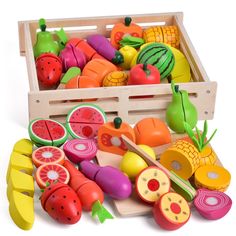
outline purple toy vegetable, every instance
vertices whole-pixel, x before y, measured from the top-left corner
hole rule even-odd
[[[84,53],[82,51],[71,44],[67,44],[65,48],[61,51],[60,56],[61,59],[63,64],[63,71],[66,72],[69,68],[74,67],[78,67],[82,70],[84,67],[86,63],[86,57]]]
[[[95,164],[88,161],[82,161],[80,164],[80,169],[83,174],[90,179],[96,182],[103,191],[110,196],[115,199],[119,199],[119,200],[128,198],[131,194],[132,190],[132,185],[128,177],[125,175],[119,170],[113,167],[109,166],[101,167]]]
[[[115,64],[119,64],[124,62],[124,59],[122,54],[112,46],[110,42],[107,38],[102,35],[98,34],[94,34],[87,37],[87,41],[90,46],[94,48],[97,52],[108,60],[114,63]]]

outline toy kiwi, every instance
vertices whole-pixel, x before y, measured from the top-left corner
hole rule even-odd
[[[189,99],[189,97],[187,91],[183,90],[179,90],[179,86],[174,84],[173,80],[171,83],[172,94],[173,92],[172,98],[172,102],[168,105],[166,113],[166,121],[168,125],[171,129],[177,133],[184,133],[185,131],[184,122],[188,123],[189,124],[191,128],[195,128],[198,118],[197,110],[196,109]]]

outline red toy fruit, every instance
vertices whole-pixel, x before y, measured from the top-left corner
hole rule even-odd
[[[65,224],[74,224],[78,222],[80,220],[82,212],[80,200],[72,188],[65,184],[61,183],[53,183],[47,187],[44,191],[41,197],[41,204],[44,210],[55,220],[60,223]]]
[[[43,86],[47,87],[51,87],[57,84],[60,80],[60,78],[62,74],[62,63],[60,58],[55,55],[51,53],[43,53],[45,54],[41,54],[36,60],[36,67],[38,80],[42,83]]]
[[[170,180],[169,178],[164,171],[156,167],[152,166],[146,168],[140,172],[136,179],[135,183],[136,191],[141,199],[146,202],[149,203],[153,203],[157,201],[162,195],[170,191]]]
[[[163,195],[162,196],[154,205],[153,212],[154,218],[157,224],[158,224],[163,228],[167,230],[175,230],[179,228],[185,224],[188,221],[191,214],[189,206],[185,199],[180,195],[176,193],[172,192],[170,192]]]
[[[91,104],[83,104],[77,106],[70,111],[67,117],[66,122],[67,129],[70,134],[73,138],[83,138],[81,139],[88,138],[93,138],[97,136],[98,130],[99,127],[106,122],[107,119],[105,114],[103,110],[99,107],[95,105]]]
[[[35,166],[38,167],[44,164],[49,164],[47,163],[54,164],[62,164],[64,163],[65,155],[63,151],[59,148],[51,146],[44,146],[35,150],[32,154],[32,160]]]
[[[159,71],[156,67],[149,64],[139,64],[135,66],[130,70],[130,75],[128,81],[128,85],[132,85],[149,84],[159,84],[160,82],[160,75]]]
[[[46,188],[47,183],[51,184],[52,183],[56,181],[57,182],[67,184],[69,181],[70,177],[69,173],[66,168],[61,165],[57,164],[43,164],[45,165],[41,165],[37,170],[35,176],[36,181],[38,185],[41,189]]]

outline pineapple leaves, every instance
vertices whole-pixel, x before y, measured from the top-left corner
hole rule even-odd
[[[208,124],[206,120],[204,122],[204,126],[202,135],[201,139],[203,145],[208,131]]]
[[[184,122],[184,126],[185,130],[187,133],[189,137],[193,142],[196,147],[200,152],[201,148],[201,147],[198,139],[196,138],[194,133],[190,125],[186,122]]]
[[[217,129],[215,129],[213,133],[207,142],[203,144],[202,150],[203,149],[208,145],[215,135],[217,131]]]

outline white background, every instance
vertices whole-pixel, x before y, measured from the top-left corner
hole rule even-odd
[[[217,126],[218,132],[212,143],[220,159],[232,175],[231,185],[227,192],[235,200],[235,162],[236,156],[235,149],[235,122],[236,80],[235,75],[236,61],[235,57],[236,31],[235,25],[236,19],[234,1],[212,1],[200,0],[196,1],[186,0],[146,0],[140,1],[124,0],[109,1],[101,0],[91,1],[72,0],[62,1],[45,0],[32,1],[18,0],[14,1],[6,0],[0,3],[0,81],[0,102],[1,106],[0,121],[0,169],[0,235],[7,233],[11,235],[53,235],[96,235],[125,235],[129,234],[142,235],[162,235],[166,234],[177,235],[196,235],[205,234],[224,235],[228,229],[235,232],[235,218],[236,210],[234,206],[226,217],[217,221],[208,221],[202,218],[195,212],[185,226],[174,232],[166,232],[160,229],[154,222],[152,216],[125,218],[116,218],[101,225],[92,220],[88,214],[84,213],[79,223],[72,226],[57,225],[40,207],[37,203],[35,207],[36,215],[34,226],[31,231],[25,232],[14,225],[8,213],[8,204],[6,196],[6,186],[5,175],[10,154],[14,143],[19,139],[27,136],[28,113],[27,106],[27,93],[29,89],[28,84],[25,60],[19,54],[17,20],[23,20],[38,19],[42,17],[47,18],[61,18],[87,16],[122,15],[175,11],[184,11],[184,24],[207,72],[211,80],[218,81],[217,101],[214,120],[208,123],[212,130]],[[105,205],[115,215],[111,203],[107,201]]]

